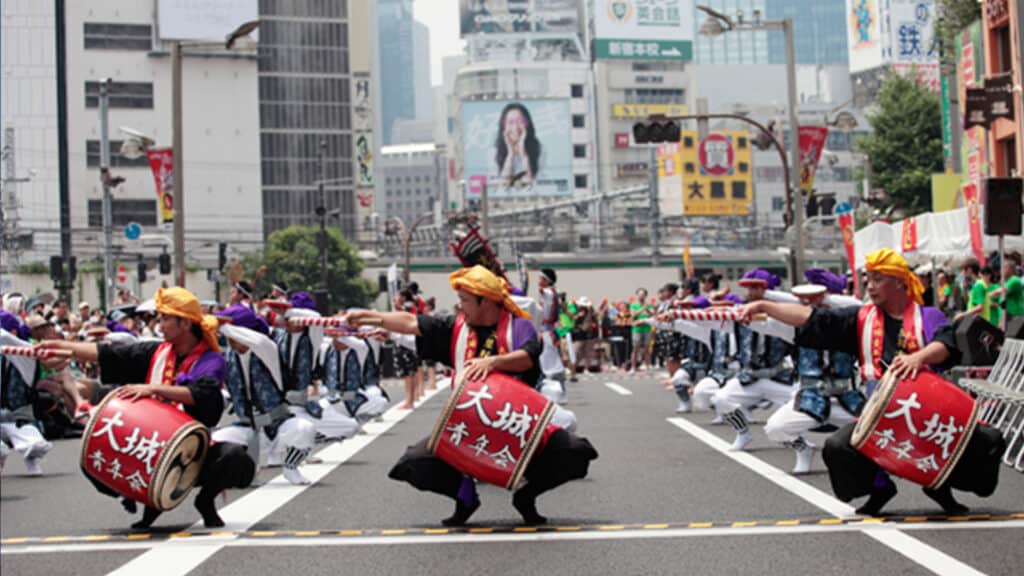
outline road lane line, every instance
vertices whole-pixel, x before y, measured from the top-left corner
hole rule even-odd
[[[793,494],[837,517],[854,516],[854,508],[810,485],[746,452],[731,450],[728,443],[683,417],[667,418],[668,422],[688,433],[717,451]],[[887,525],[866,525],[862,522],[849,525],[860,528],[864,534],[933,572],[942,576],[983,576],[984,574],[963,562],[900,531],[902,529],[922,524],[913,524],[894,528]]]
[[[605,385],[607,387],[618,394],[624,396],[629,396],[633,394],[632,391],[616,383],[612,382],[606,382]]]
[[[142,542],[112,542],[4,547],[3,555],[17,555],[125,551],[141,551],[160,552],[164,560],[177,571],[180,555],[202,553],[209,556],[224,548],[382,546],[437,544],[481,544],[515,542],[633,540],[677,538],[776,536],[860,532],[880,541],[887,539],[914,555],[933,554],[933,548],[904,533],[916,531],[973,530],[1020,530],[1024,535],[1024,520],[1009,520],[968,524],[944,523],[940,524],[918,523],[896,527],[888,524],[864,526],[858,524],[777,526],[771,524],[746,528],[721,527],[699,528],[642,529],[581,531],[571,527],[561,527],[554,531],[438,534],[424,532],[420,535],[390,536],[374,536],[351,538],[323,536],[302,538],[284,537],[237,539],[221,542],[211,539],[176,540],[161,546]],[[947,562],[941,557],[934,558],[934,565]],[[965,573],[977,573],[969,568]]]
[[[240,532],[246,531],[318,482],[414,411],[400,410],[397,403],[382,415],[382,422],[369,422],[363,427],[364,433],[342,442],[329,445],[317,454],[324,461],[319,464],[302,466],[303,473],[311,482],[307,485],[292,485],[280,475],[258,488],[246,494],[225,507],[220,513],[226,525],[225,529]],[[148,552],[137,557],[111,572],[109,576],[127,576],[139,574],[160,574],[164,576],[184,575],[191,571],[237,537],[218,540],[217,545],[192,545],[192,539],[167,540],[159,543]],[[428,392],[415,406],[422,406],[445,388],[441,386]],[[202,522],[197,522],[190,529],[202,529]]]

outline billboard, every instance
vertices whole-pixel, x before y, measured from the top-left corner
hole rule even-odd
[[[594,42],[594,52],[597,59],[670,60],[683,61],[693,60],[694,15],[694,0],[596,0],[594,8],[595,37]]]
[[[158,0],[158,30],[160,38],[179,40],[209,40],[224,41],[227,35],[236,30],[241,24],[259,19],[258,0]],[[250,37],[256,38],[257,30]]]
[[[749,134],[744,131],[729,131],[711,132],[703,140],[699,140],[697,131],[683,131],[677,154],[661,154],[659,175],[671,177],[676,173],[681,174],[683,216],[749,215],[752,210],[753,192],[751,156]]]
[[[646,118],[653,115],[680,116],[688,114],[688,109],[686,105],[680,104],[613,104],[612,111],[612,116],[616,118]]]
[[[524,32],[548,32],[579,33],[578,4],[575,0],[459,0],[460,12],[460,32],[462,36],[478,34],[504,34]]]
[[[885,55],[887,60],[892,62],[892,70],[904,76],[911,77],[937,94],[940,90],[939,40],[936,30],[936,9],[932,0],[888,0],[888,34],[889,40]]]
[[[848,39],[849,66],[851,74],[878,67],[883,64],[883,50],[881,16],[879,4],[880,0],[846,0],[847,35]]]
[[[463,149],[463,173],[467,181],[486,177],[489,196],[535,195],[552,196],[573,194],[573,182],[570,107],[568,99],[500,101],[467,101],[462,103],[461,130]]]

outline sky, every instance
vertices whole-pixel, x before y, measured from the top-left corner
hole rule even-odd
[[[446,56],[456,55],[462,52],[462,42],[459,37],[459,0],[414,0],[413,6],[414,18],[429,27],[430,37],[431,85],[436,86],[442,84],[442,59]]]

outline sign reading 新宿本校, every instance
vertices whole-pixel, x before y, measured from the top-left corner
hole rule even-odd
[[[594,55],[599,59],[665,60],[688,61],[693,58],[694,0],[596,0],[594,8],[595,35],[594,44]]]

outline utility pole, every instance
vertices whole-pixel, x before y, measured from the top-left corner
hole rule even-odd
[[[319,241],[320,245],[320,261],[321,283],[325,309],[321,313],[328,314],[330,302],[329,290],[328,255],[328,240],[326,227],[327,217],[326,194],[325,190],[324,169],[327,144],[322,138],[319,143],[319,160],[317,169],[318,175],[318,191],[319,205],[316,211],[320,221]]]
[[[660,254],[660,229],[659,225],[660,217],[660,212],[658,198],[658,162],[657,149],[656,145],[651,145],[649,149],[649,178],[650,238],[652,253],[652,266],[656,267],[660,266],[661,255]]]
[[[184,288],[186,283],[184,226],[185,222],[183,128],[183,97],[182,74],[182,45],[180,41],[172,42],[172,93],[173,155],[173,192],[174,214],[173,226],[174,254],[174,269],[177,285]]]
[[[805,212],[805,206],[801,182],[799,132],[799,124],[797,106],[796,64],[795,57],[793,23],[791,18],[784,18],[781,25],[785,37],[786,57],[787,91],[790,137],[790,172],[792,195],[794,202],[794,218],[796,254],[794,260],[794,275],[792,281],[794,285],[802,281],[805,266],[806,250],[806,240],[803,227]]]
[[[100,148],[100,177],[103,190],[102,211],[102,219],[104,238],[104,253],[103,257],[104,269],[104,310],[109,312],[113,301],[112,294],[114,286],[114,278],[112,254],[112,221],[110,159],[110,150],[108,128],[109,78],[104,78],[99,81]]]
[[[72,253],[71,240],[71,219],[69,169],[68,125],[67,98],[65,0],[55,0],[55,41],[57,125],[60,241],[62,259],[66,266],[62,275],[62,279],[57,288],[63,298],[70,303],[72,283],[70,263]]]
[[[488,204],[488,191],[489,183],[484,179],[481,192],[481,226],[484,237],[491,241],[489,231]]]

